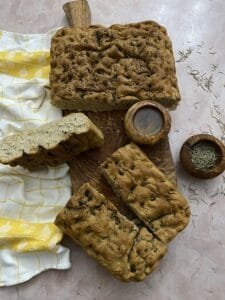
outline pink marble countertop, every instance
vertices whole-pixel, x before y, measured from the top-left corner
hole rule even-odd
[[[81,300],[149,300],[192,300],[225,299],[225,173],[215,179],[208,181],[196,180],[184,173],[179,163],[179,151],[184,140],[193,134],[203,132],[212,133],[224,141],[225,135],[225,47],[224,39],[225,19],[225,0],[190,0],[186,1],[174,0],[107,0],[89,0],[92,13],[92,23],[108,25],[115,23],[125,23],[151,19],[157,21],[166,27],[173,42],[174,52],[177,63],[177,74],[182,97],[182,101],[177,110],[172,113],[172,127],[170,138],[174,158],[177,168],[180,189],[189,200],[192,212],[191,220],[187,229],[182,233],[170,244],[168,253],[157,270],[142,283],[122,283],[115,279],[92,259],[88,257],[80,248],[66,240],[65,244],[71,248],[72,269],[65,271],[47,271],[26,283],[13,287],[0,289],[0,300],[31,300],[41,299],[68,300],[72,299]],[[65,1],[61,0],[9,0],[0,2],[0,29],[25,33],[40,33],[67,24],[62,7]]]

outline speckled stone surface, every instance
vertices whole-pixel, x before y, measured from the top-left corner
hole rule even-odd
[[[169,1],[161,0],[156,1],[142,0],[106,0],[89,0],[92,13],[92,23],[108,25],[115,23],[134,22],[149,19],[153,19],[166,26],[173,43],[174,51],[177,62],[177,72],[182,100],[176,111],[172,112],[172,129],[170,135],[174,159],[176,163],[180,189],[189,200],[192,212],[191,220],[187,229],[183,232],[170,244],[168,252],[158,269],[142,283],[124,283],[115,279],[78,247],[68,240],[64,242],[71,250],[72,269],[65,271],[47,271],[26,283],[15,287],[0,289],[0,300],[31,300],[41,299],[68,300],[72,299],[81,300],[134,300],[138,299],[145,300],[193,300],[224,299],[225,269],[225,173],[215,179],[208,181],[196,180],[184,173],[179,163],[179,151],[184,140],[193,134],[203,132],[212,133],[225,141],[225,51],[224,36],[225,20],[224,16],[225,4],[224,0],[191,0],[187,1],[173,0]],[[40,33],[67,24],[62,7],[64,0],[9,0],[0,2],[0,29],[28,33]]]

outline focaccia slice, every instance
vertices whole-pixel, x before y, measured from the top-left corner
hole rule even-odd
[[[101,26],[91,26],[87,28],[64,28],[59,30],[52,39],[51,48],[51,69],[50,73],[51,95],[52,104],[62,109],[96,111],[125,110],[138,101],[152,99],[168,107],[173,108],[177,105],[180,99],[180,95],[177,82],[175,65],[171,41],[167,34],[166,29],[155,22],[151,21],[146,21],[133,24],[119,25],[113,25],[108,28]]]
[[[33,129],[20,131],[20,132],[7,136],[0,141],[0,163],[15,166],[19,165],[31,170],[33,170],[47,165],[54,166],[64,163],[71,160],[78,154],[89,149],[102,146],[104,142],[104,136],[100,129],[97,128],[87,116],[82,113],[73,113],[58,120],[47,123],[39,127]]]
[[[149,229],[152,232],[165,243],[171,240],[182,230],[186,227],[189,221],[190,212],[187,200],[179,193],[177,189],[166,177],[135,144],[129,144],[114,152],[102,165],[102,171],[113,190],[133,211],[145,224]]]
[[[126,281],[139,281],[144,279],[147,275],[153,271],[166,251],[166,245],[156,238],[145,228],[138,228],[135,224],[120,213],[115,206],[92,186],[87,183],[82,185],[78,191],[73,195],[65,207],[56,218],[55,223],[64,233],[68,235],[77,243],[91,256],[97,260],[100,264],[106,268],[115,276],[121,280]]]

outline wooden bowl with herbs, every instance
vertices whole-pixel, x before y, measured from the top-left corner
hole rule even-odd
[[[195,177],[200,178],[206,179],[213,178],[225,171],[225,147],[223,143],[219,140],[213,136],[208,134],[199,134],[189,137],[184,143],[181,149],[180,153],[180,157],[181,163],[186,171]]]

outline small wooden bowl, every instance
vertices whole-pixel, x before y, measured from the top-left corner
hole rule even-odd
[[[167,136],[171,126],[171,120],[170,115],[167,109],[163,106],[158,103],[151,101],[142,101],[137,103],[130,107],[126,114],[124,122],[125,130],[127,134],[130,139],[138,144],[143,144],[154,145]]]
[[[192,136],[185,141],[181,149],[180,154],[180,160],[185,170],[189,173],[195,177],[204,179],[208,179],[213,178],[217,176],[222,173],[225,169],[225,147],[222,142],[213,136],[212,135],[204,134],[200,134]],[[193,146],[201,142],[208,143],[209,145],[214,147],[217,154],[217,159],[214,166],[206,169],[200,169],[195,166],[192,161],[192,152]]]

